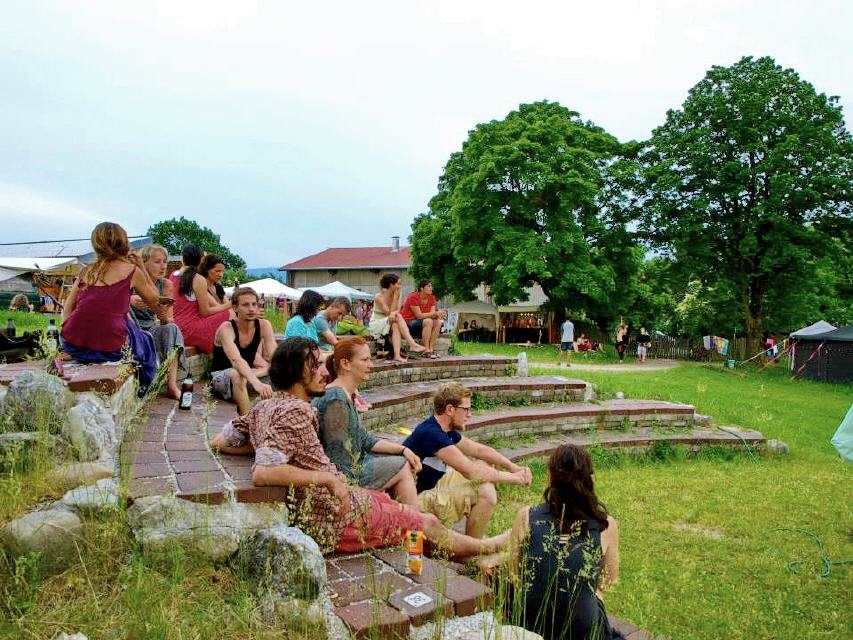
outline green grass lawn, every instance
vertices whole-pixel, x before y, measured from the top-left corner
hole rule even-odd
[[[559,346],[550,344],[522,346],[507,344],[469,342],[455,341],[455,349],[461,355],[490,355],[508,357],[517,357],[520,352],[527,352],[529,362],[556,363],[559,352]],[[572,362],[595,364],[618,363],[618,358],[615,349],[612,345],[603,345],[605,353],[595,352],[575,353],[572,357]],[[626,362],[634,359],[626,358]],[[563,361],[567,360],[564,356]]]
[[[596,473],[597,492],[619,523],[621,542],[621,580],[606,600],[608,611],[653,631],[675,638],[851,638],[853,615],[849,597],[853,586],[853,565],[833,566],[828,578],[820,578],[816,543],[801,533],[773,531],[777,528],[808,528],[820,537],[831,560],[853,560],[853,467],[840,459],[828,441],[853,401],[853,385],[830,385],[789,379],[782,368],[761,372],[687,365],[670,371],[643,373],[584,372],[583,377],[607,392],[623,391],[628,397],[661,399],[693,403],[700,412],[712,415],[717,425],[731,424],[757,429],[791,445],[789,456],[760,457],[757,462],[746,456],[653,463],[619,458],[614,465],[600,464]],[[534,462],[535,480],[533,488],[501,487],[494,531],[509,525],[518,506],[540,502],[545,479],[544,461]],[[797,559],[808,559],[797,575],[786,571],[786,562]]]
[[[8,319],[11,317],[15,324],[17,336],[21,336],[26,331],[31,331],[39,329],[47,329],[50,317],[54,317],[58,328],[61,324],[61,319],[59,315],[45,314],[35,312],[31,313],[16,311],[0,310],[0,330],[5,331]]]

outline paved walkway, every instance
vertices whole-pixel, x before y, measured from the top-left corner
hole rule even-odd
[[[644,365],[636,361],[630,362],[623,364],[589,364],[573,360],[571,367],[560,366],[554,363],[529,362],[529,368],[535,368],[558,369],[567,372],[598,371],[619,372],[648,372],[669,370],[679,366],[678,361],[672,360],[648,360]]]

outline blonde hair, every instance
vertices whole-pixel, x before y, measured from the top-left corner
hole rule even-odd
[[[472,391],[468,389],[458,382],[448,382],[440,384],[433,397],[433,401],[434,411],[436,415],[443,413],[447,405],[459,406],[463,398],[472,398]]]
[[[143,246],[139,251],[139,254],[144,263],[148,263],[155,253],[162,253],[164,257],[168,260],[169,255],[166,249],[162,246],[158,244],[151,244]]]
[[[14,296],[10,302],[9,310],[18,310],[25,307],[29,307],[29,300],[26,295],[21,293]]]
[[[102,279],[111,261],[118,260],[128,262],[128,257],[130,250],[128,238],[124,229],[118,224],[104,221],[96,226],[91,235],[91,242],[97,256],[97,260],[87,268],[83,276],[83,280],[87,286],[92,286]]]

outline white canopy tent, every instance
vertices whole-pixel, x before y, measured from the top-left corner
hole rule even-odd
[[[837,329],[836,327],[825,321],[821,320],[806,327],[800,329],[790,334],[790,337],[794,338],[802,336],[814,335],[823,333]]]
[[[300,288],[301,292],[312,290],[320,294],[327,299],[339,297],[344,297],[351,301],[354,300],[373,300],[373,295],[348,286],[339,281],[335,281],[319,287],[315,286]]]
[[[285,297],[290,300],[300,300],[302,292],[286,285],[272,278],[264,278],[259,280],[243,283],[241,283],[240,287],[249,287],[253,289],[260,295],[278,298]],[[234,287],[226,287],[225,290],[229,296],[233,294]]]

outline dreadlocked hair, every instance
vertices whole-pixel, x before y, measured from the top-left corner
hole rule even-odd
[[[119,260],[127,263],[130,250],[128,238],[124,229],[119,224],[108,222],[102,222],[95,227],[91,235],[91,242],[97,257],[95,262],[87,268],[82,276],[83,282],[88,286],[93,286],[103,279],[111,261]]]
[[[553,452],[549,460],[549,483],[544,492],[544,498],[552,514],[560,519],[560,529],[563,534],[570,532],[574,524],[579,522],[584,529],[587,520],[598,520],[602,531],[608,527],[606,507],[598,500],[594,490],[592,459],[589,453],[583,448],[573,445],[562,445]]]

